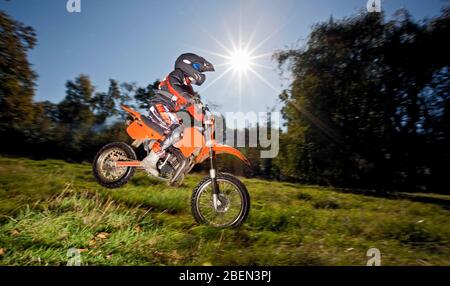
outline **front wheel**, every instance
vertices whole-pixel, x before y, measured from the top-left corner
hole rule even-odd
[[[219,202],[214,207],[212,181],[210,177],[207,177],[202,180],[193,191],[191,202],[191,207],[194,218],[199,223],[204,223],[216,227],[236,227],[241,225],[247,218],[250,208],[250,198],[247,190],[244,184],[232,174],[220,173],[217,176],[217,182],[219,187],[220,193],[217,198]]]

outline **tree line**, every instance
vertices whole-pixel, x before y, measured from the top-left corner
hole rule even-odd
[[[299,48],[277,51],[274,55],[281,72],[289,74],[293,83],[279,96],[286,125],[281,134],[279,156],[273,159],[260,159],[258,148],[241,148],[253,164],[248,170],[230,158],[222,160],[224,169],[242,174],[274,179],[343,187],[370,188],[379,190],[448,192],[446,177],[449,173],[450,107],[450,81],[448,36],[450,27],[450,9],[444,9],[440,15],[431,19],[416,21],[404,10],[398,11],[393,19],[389,20],[381,13],[364,13],[338,20],[332,18],[313,27],[306,43]],[[36,102],[33,99],[37,74],[32,70],[27,54],[36,45],[37,37],[33,28],[13,19],[0,10],[0,153],[77,161],[90,160],[101,146],[112,141],[128,141],[124,126],[125,115],[119,107],[122,103],[146,110],[158,81],[143,87],[111,79],[107,91],[97,91],[86,74],[66,82],[65,98],[58,103],[48,101]],[[248,129],[228,131],[250,133]]]
[[[289,49],[277,52],[275,57],[283,71],[290,73],[293,79],[291,86],[280,95],[287,127],[283,137],[280,149],[283,154],[278,158],[281,175],[294,179],[314,183],[349,187],[372,188],[383,190],[422,191],[449,192],[448,176],[450,172],[449,160],[450,134],[450,53],[450,9],[444,8],[438,17],[416,22],[406,10],[399,10],[389,22],[382,13],[365,13],[340,20],[332,19],[314,26],[305,45],[297,49]]]

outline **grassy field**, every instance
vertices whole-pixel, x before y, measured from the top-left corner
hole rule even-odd
[[[367,250],[374,247],[380,249],[382,265],[450,265],[450,211],[448,207],[433,203],[422,203],[403,198],[382,198],[345,193],[333,189],[243,178],[253,201],[248,221],[240,229],[218,229],[196,224],[190,213],[189,199],[193,188],[202,177],[195,175],[189,176],[181,188],[169,188],[162,182],[151,179],[139,172],[126,187],[115,190],[104,189],[95,182],[89,164],[71,164],[55,160],[38,161],[0,157],[0,265],[66,265],[68,258],[68,250],[74,248],[81,252],[81,265],[366,265],[368,258],[366,254]],[[438,196],[442,200],[449,200],[449,196]]]

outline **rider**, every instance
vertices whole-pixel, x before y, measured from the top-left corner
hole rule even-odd
[[[165,156],[165,150],[181,139],[183,128],[176,114],[175,113],[183,109],[190,111],[191,115],[195,117],[197,116],[194,109],[195,99],[196,95],[191,84],[194,84],[199,86],[203,84],[206,78],[203,72],[215,71],[213,65],[202,57],[192,53],[186,53],[179,56],[175,63],[175,69],[160,83],[159,88],[150,102],[149,117],[164,130],[164,137],[156,142],[151,148],[151,152],[142,162],[143,167],[154,176],[158,176],[157,165],[158,160]]]

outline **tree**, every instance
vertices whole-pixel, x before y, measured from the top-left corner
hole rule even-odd
[[[116,108],[116,101],[120,100],[121,95],[118,82],[110,78],[110,85],[109,89],[107,93],[97,93],[93,100],[94,106],[93,110],[95,111],[97,119],[96,122],[98,124],[102,124],[110,117],[114,116],[118,114],[118,110]]]
[[[338,21],[331,19],[314,27],[304,48],[277,52],[275,56],[282,68],[286,67],[292,74],[294,79],[289,90],[284,91],[279,97],[284,104],[282,112],[287,124],[287,133],[283,135],[284,159],[278,166],[283,174],[293,178],[315,183],[387,189],[425,190],[430,188],[429,180],[438,170],[431,164],[438,156],[432,152],[434,144],[441,140],[433,136],[435,129],[443,119],[443,104],[448,96],[448,91],[444,91],[449,82],[448,44],[441,38],[449,32],[449,14],[446,10],[440,17],[421,23],[414,22],[406,11],[399,11],[393,21],[385,22],[383,14],[369,13]]]
[[[84,75],[81,75],[73,81],[68,81],[66,84],[66,97],[59,105],[59,117],[60,121],[68,126],[70,130],[77,130],[89,128],[95,121],[95,117],[91,109],[93,101],[93,97],[94,89],[88,76]]]
[[[70,150],[81,151],[89,138],[92,138],[88,135],[92,132],[92,127],[96,121],[96,117],[93,111],[94,109],[95,103],[93,99],[94,89],[88,76],[84,75],[81,75],[73,81],[68,81],[66,84],[66,96],[62,102],[58,106],[58,116],[61,132],[65,133],[63,145],[64,143]]]
[[[141,87],[137,89],[135,94],[134,97],[138,104],[138,107],[147,110],[150,108],[150,101],[153,96],[155,96],[155,94],[154,90],[159,88],[158,87],[161,81],[157,80],[154,83],[149,85],[145,88]]]
[[[36,75],[31,68],[27,55],[28,51],[34,48],[36,44],[36,34],[32,28],[10,18],[7,14],[0,10],[0,111],[0,132],[5,132],[5,130],[18,130],[29,125],[33,112],[32,98],[34,94]]]

